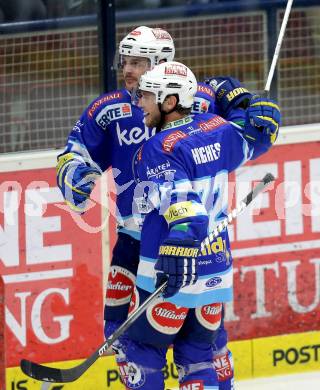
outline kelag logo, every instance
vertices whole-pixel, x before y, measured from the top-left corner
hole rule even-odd
[[[306,363],[310,361],[319,362],[319,356],[320,344],[315,344],[317,345],[313,345],[303,346],[298,349],[293,347],[286,350],[280,349],[273,350],[272,354],[273,358],[273,367],[279,366],[280,362],[284,362],[290,365],[301,364]]]

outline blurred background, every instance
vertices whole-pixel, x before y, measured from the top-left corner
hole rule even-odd
[[[101,84],[102,74],[109,70],[99,68],[99,56],[104,52],[99,44],[97,16],[99,2],[91,0],[0,0],[0,153],[63,147],[68,132],[86,105],[103,90]],[[106,42],[118,44],[120,39],[134,27],[145,24],[164,28],[170,32],[176,44],[176,58],[192,68],[199,80],[211,75],[229,75],[239,78],[252,91],[263,90],[287,1],[225,0],[116,0],[115,5],[116,36],[109,35]],[[291,13],[272,86],[272,96],[277,98],[282,109],[283,125],[294,125],[320,122],[320,1],[306,0],[302,1],[296,0]]]

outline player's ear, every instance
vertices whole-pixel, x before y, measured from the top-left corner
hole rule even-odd
[[[178,102],[178,100],[176,96],[174,95],[170,95],[166,97],[163,103],[163,108],[165,112],[171,112],[176,106]]]

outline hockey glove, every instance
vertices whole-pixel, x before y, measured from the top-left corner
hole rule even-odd
[[[268,148],[276,141],[278,134],[281,116],[278,105],[271,99],[254,96],[251,100],[248,108],[246,112],[246,116],[245,125],[243,131],[243,135],[249,143],[264,145]]]
[[[223,76],[219,77],[214,77],[206,79],[205,82],[210,85],[211,85],[215,92],[216,102],[219,110],[219,114],[225,118],[226,118],[231,110],[239,107],[245,109],[247,108],[252,94],[245,88],[242,85],[237,79],[230,77],[226,77]]]
[[[98,167],[94,167],[87,162],[79,155],[75,153],[68,153],[58,158],[57,171],[57,182],[68,206],[74,211],[81,214],[86,210],[86,205],[94,186],[96,179],[100,176],[101,172]]]
[[[166,289],[163,294],[164,298],[169,298],[176,294],[182,287],[187,286],[196,282],[198,278],[198,263],[197,258],[200,248],[200,242],[192,240],[180,241],[166,239],[159,248],[159,253],[158,260],[155,265],[156,275],[156,288],[160,286],[164,281],[168,279],[168,284]]]

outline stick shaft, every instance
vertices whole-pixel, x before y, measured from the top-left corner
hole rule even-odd
[[[293,0],[288,0],[285,12],[280,30],[272,61],[264,90],[267,92],[269,92],[275,69],[278,59],[282,43],[290,13],[292,6]]]

